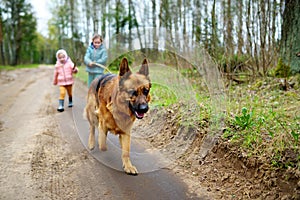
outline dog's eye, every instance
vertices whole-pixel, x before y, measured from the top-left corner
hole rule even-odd
[[[130,96],[138,96],[138,95],[137,91],[133,90],[129,90],[128,93]]]
[[[143,91],[143,93],[146,97],[148,95],[149,91],[148,89],[144,88]]]

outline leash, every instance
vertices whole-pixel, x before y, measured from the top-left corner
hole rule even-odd
[[[94,62],[93,64],[97,66],[102,68],[112,74],[112,73],[108,68],[101,64]],[[77,64],[80,60],[78,57],[74,63],[74,65],[73,69],[76,69],[74,68],[78,65]]]
[[[108,68],[101,64],[97,63],[93,63],[93,64],[98,66],[104,69],[105,70],[106,70],[110,73],[112,73]]]

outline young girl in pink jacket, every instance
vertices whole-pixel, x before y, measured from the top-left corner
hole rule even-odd
[[[65,50],[61,49],[57,51],[56,56],[57,60],[55,66],[54,76],[53,83],[55,85],[59,85],[60,94],[59,99],[59,106],[57,110],[57,111],[62,112],[64,111],[64,102],[66,91],[67,91],[69,99],[69,102],[68,107],[72,107],[73,106],[72,97],[72,86],[74,82],[73,77],[73,73],[77,73],[78,69],[74,64],[71,59],[67,54]]]

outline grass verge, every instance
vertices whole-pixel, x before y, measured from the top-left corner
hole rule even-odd
[[[40,65],[38,64],[27,64],[25,65],[18,65],[14,66],[4,65],[0,65],[0,70],[13,70],[25,68],[36,68]]]

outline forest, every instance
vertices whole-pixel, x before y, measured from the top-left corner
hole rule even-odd
[[[290,68],[291,72],[296,73],[300,71],[299,56],[300,49],[299,18],[299,0],[226,0],[222,1],[218,0],[153,0],[149,1],[121,0],[89,0],[79,1],[75,0],[49,1],[48,3],[52,18],[47,23],[48,29],[44,35],[37,32],[37,17],[29,0],[3,0],[0,4],[0,52],[2,65],[13,65],[29,63],[54,63],[54,52],[60,48],[65,48],[71,56],[81,61],[86,48],[94,33],[99,33],[108,41],[117,35],[124,36],[122,42],[131,45],[133,38],[138,38],[140,33],[144,33],[149,28],[157,30],[163,29],[172,35],[170,42],[175,44],[182,40],[187,44],[194,43],[207,51],[216,61],[225,72],[231,72],[239,65],[245,65],[251,68],[251,74],[265,75],[273,68],[277,66],[280,59]],[[146,43],[156,43],[155,33],[150,37],[145,37]],[[113,46],[107,42],[105,46],[113,52]]]

